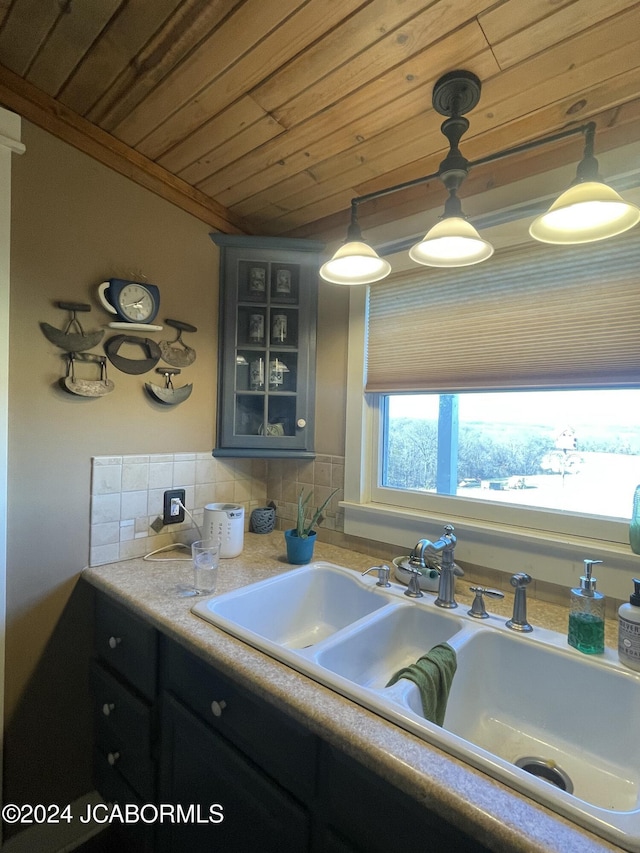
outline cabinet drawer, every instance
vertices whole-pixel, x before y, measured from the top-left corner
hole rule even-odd
[[[274,779],[298,798],[304,801],[313,797],[315,790],[317,743],[315,736],[274,708],[244,690],[178,644],[163,637],[163,686],[179,698],[206,723],[216,729],[240,749]]]
[[[91,666],[90,677],[93,708],[96,728],[103,727],[130,743],[134,744],[142,751],[149,753],[151,741],[151,713],[149,705],[129,690],[103,667],[94,661]]]
[[[95,735],[94,766],[94,774],[99,778],[114,778],[112,774],[123,778],[144,802],[153,802],[155,798],[155,764],[147,752],[138,748],[126,739],[116,735],[107,727],[98,726]]]
[[[106,596],[98,594],[96,603],[95,652],[111,667],[119,673],[145,697],[152,701],[156,693],[157,645],[157,635],[154,628],[124,608],[109,600]]]
[[[141,808],[145,803],[127,783],[114,767],[105,762],[104,758],[98,750],[94,748],[94,772],[93,781],[96,789],[107,804],[116,804],[123,808],[128,804],[134,804]],[[141,853],[152,853],[155,849],[155,825],[141,820],[124,824],[116,823],[118,830],[122,832],[136,845],[135,849]],[[126,850],[130,849],[127,845]]]

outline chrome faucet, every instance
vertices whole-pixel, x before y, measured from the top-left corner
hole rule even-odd
[[[525,633],[533,631],[532,626],[527,622],[526,603],[526,587],[532,580],[531,576],[526,573],[522,572],[513,575],[510,580],[511,585],[515,588],[513,614],[512,618],[506,622],[506,626],[513,630]]]
[[[409,557],[409,562],[410,566],[420,569],[428,568],[427,567],[425,556],[425,551],[431,543],[426,539],[421,539],[416,544]]]
[[[454,564],[454,551],[457,539],[453,533],[454,529],[452,525],[445,525],[443,536],[431,546],[433,550],[441,552],[441,563],[438,596],[434,602],[437,607],[452,609],[458,606],[455,600],[455,575],[463,575],[462,570]]]
[[[440,607],[452,609],[458,606],[454,596],[455,575],[463,576],[463,571],[454,564],[454,551],[457,539],[453,534],[454,528],[450,525],[445,525],[443,537],[433,543],[427,539],[421,539],[412,550],[409,561],[409,565],[418,568],[426,568],[425,552],[441,554],[440,576],[438,594],[435,604]],[[406,594],[410,594],[409,590]]]

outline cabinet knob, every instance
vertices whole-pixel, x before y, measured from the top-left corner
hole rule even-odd
[[[104,703],[102,707],[102,709],[103,715],[108,716],[113,712],[115,708],[115,704],[113,703]]]
[[[303,418],[299,418],[296,422],[297,427],[301,429],[306,427],[307,423],[306,419]]]
[[[109,752],[107,756],[107,760],[110,766],[114,766],[119,759],[120,757],[120,753],[118,752]]]
[[[121,642],[122,641],[120,637],[111,636],[108,641],[108,644],[111,649],[115,649]]]
[[[225,700],[220,700],[219,702],[215,700],[211,702],[211,710],[214,716],[218,718],[221,717],[223,711],[227,704]]]

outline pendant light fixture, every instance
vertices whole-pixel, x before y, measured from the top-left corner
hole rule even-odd
[[[557,199],[547,212],[536,218],[529,229],[530,236],[542,242],[557,244],[585,243],[607,238],[628,230],[640,221],[640,208],[624,200],[599,178],[597,161],[594,156],[595,122],[575,127],[492,154],[470,163],[460,152],[459,141],[470,126],[465,115],[478,104],[481,90],[480,79],[471,72],[460,70],[443,75],[434,85],[432,100],[434,110],[447,117],[440,127],[449,144],[449,152],[441,163],[437,172],[352,199],[351,218],[346,241],[320,269],[320,276],[326,281],[344,285],[373,283],[386,277],[391,270],[391,265],[363,240],[357,217],[358,206],[363,203],[438,179],[443,183],[449,194],[439,220],[409,252],[410,257],[419,264],[437,267],[460,267],[479,263],[491,257],[494,249],[477,231],[463,213],[458,191],[472,167],[483,165],[579,134],[585,135],[585,149],[573,185]]]
[[[409,254],[415,262],[425,265],[439,267],[454,267],[471,265],[488,259],[493,253],[493,247],[479,235],[463,214],[457,191],[468,174],[469,163],[459,150],[459,141],[468,128],[470,123],[463,115],[474,108],[479,101],[481,86],[479,79],[471,72],[457,71],[442,76],[434,88],[432,102],[437,112],[448,117],[441,125],[441,131],[449,141],[449,152],[440,165],[437,175],[449,193],[443,214],[421,241],[412,247]]]
[[[578,165],[576,177],[570,188],[560,195],[547,212],[537,217],[529,228],[530,235],[541,242],[556,244],[575,244],[586,243],[608,238],[624,232],[640,221],[640,209],[635,205],[624,201],[618,193],[602,181],[599,174],[598,162],[594,155],[595,123],[591,122],[585,128],[585,146],[583,158]]]
[[[379,257],[375,250],[363,240],[360,227],[357,218],[357,204],[352,201],[351,210],[351,221],[348,229],[346,242],[336,251],[333,257],[320,268],[320,276],[327,282],[344,285],[369,284],[384,278],[391,272],[391,266],[388,261]]]

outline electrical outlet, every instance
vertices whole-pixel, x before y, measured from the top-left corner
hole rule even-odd
[[[185,501],[185,489],[175,489],[173,490],[168,490],[164,492],[164,505],[163,524],[168,525],[183,522],[185,518],[185,512],[180,502],[184,505]]]

